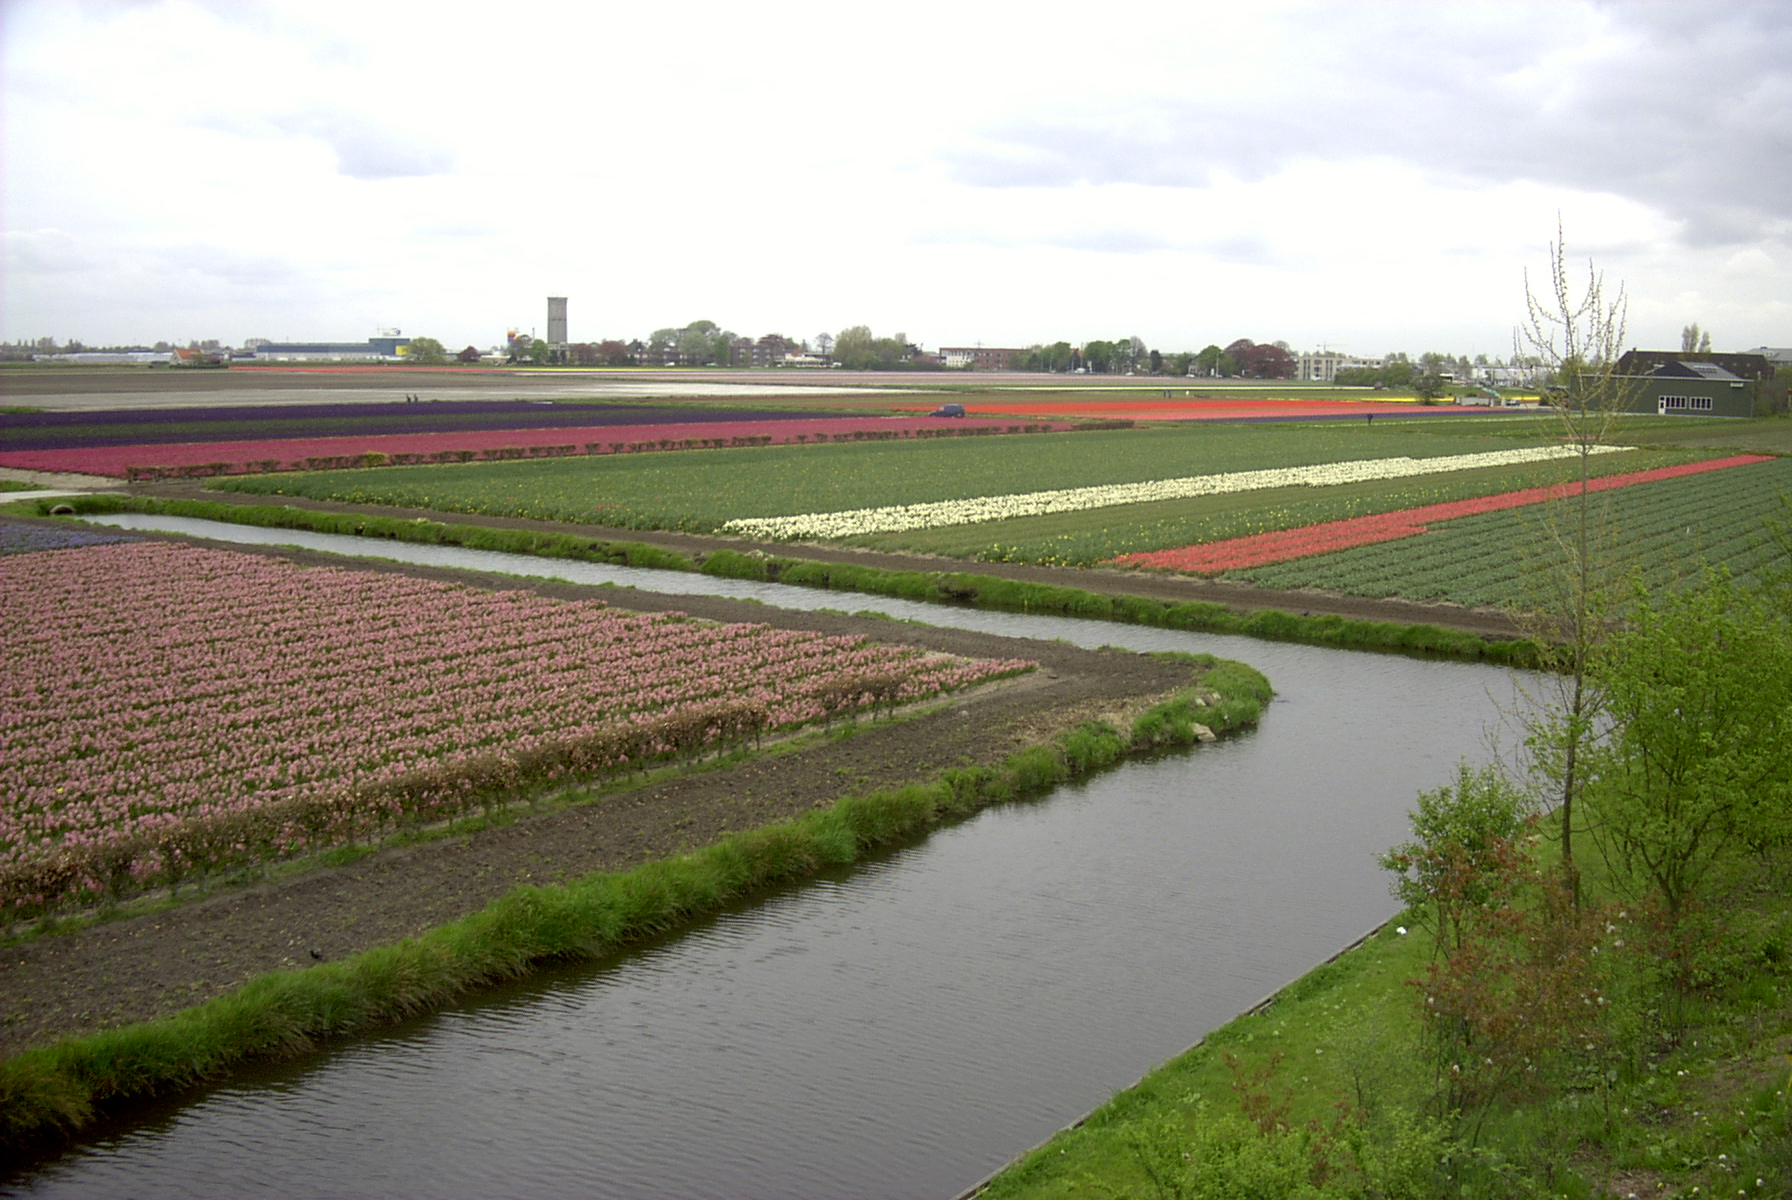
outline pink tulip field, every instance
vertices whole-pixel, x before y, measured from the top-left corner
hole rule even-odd
[[[513,800],[539,786],[626,770],[874,704],[896,704],[1031,668],[1021,660],[965,660],[848,638],[618,611],[594,601],[559,601],[520,591],[495,592],[374,572],[297,566],[281,560],[155,541],[11,554],[0,577],[0,644],[10,667],[0,685],[0,895],[6,920],[151,888],[371,835],[398,823],[447,817]]]

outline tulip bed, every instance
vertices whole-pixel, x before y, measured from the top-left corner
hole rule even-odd
[[[0,447],[12,451],[199,442],[228,442],[540,428],[695,424],[720,421],[771,421],[809,418],[812,414],[790,411],[643,404],[551,403],[523,400],[459,401],[448,402],[354,402],[0,413]]]
[[[1175,549],[1125,555],[1109,561],[1116,565],[1208,574],[1257,566],[1425,534],[1431,524],[1473,515],[1540,504],[1581,493],[1580,483],[1574,482],[1318,524]],[[1769,456],[1744,455],[1591,479],[1586,491],[1599,492],[1772,460]]]
[[[44,551],[114,543],[133,539],[128,535],[69,526],[61,527],[5,523],[0,523],[0,557]]]
[[[967,661],[847,638],[616,612],[599,603],[549,600],[527,592],[491,592],[380,573],[300,568],[279,560],[152,541],[13,555],[0,575],[0,644],[10,665],[0,689],[0,898],[5,921],[236,869],[422,822],[499,808],[534,790],[718,749],[760,733],[929,696],[1032,667],[1018,660]]]
[[[971,420],[923,417],[832,417],[797,414],[775,418],[561,426],[548,428],[508,427],[421,433],[371,433],[338,437],[285,437],[261,440],[212,440],[165,444],[105,444],[53,449],[0,447],[0,466],[50,472],[71,472],[135,480],[206,477],[260,473],[578,457],[664,451],[958,437],[1067,429],[1064,423]]]
[[[1434,524],[1424,536],[1372,544],[1226,572],[1225,577],[1274,588],[1317,588],[1374,598],[1391,596],[1472,605],[1534,608],[1551,579],[1546,566],[1554,535],[1572,518],[1568,499],[1465,516]],[[1792,519],[1792,459],[1774,458],[1707,472],[1666,478],[1612,490],[1594,499],[1600,510],[1595,522],[1603,555],[1616,573],[1632,573],[1649,589],[1671,588],[1706,564],[1721,566],[1743,581],[1786,565],[1785,551],[1771,533]]]

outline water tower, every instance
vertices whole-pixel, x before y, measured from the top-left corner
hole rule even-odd
[[[567,347],[567,298],[549,296],[547,300],[547,331],[546,340],[552,353],[563,355]]]

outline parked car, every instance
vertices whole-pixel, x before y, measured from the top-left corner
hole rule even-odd
[[[947,403],[928,414],[935,417],[951,417],[962,418],[966,416],[966,411],[964,405],[960,403]]]

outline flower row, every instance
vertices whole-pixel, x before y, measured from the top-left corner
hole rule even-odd
[[[1462,517],[1544,503],[1580,493],[1579,481],[1478,498],[1430,505],[1173,549],[1123,555],[1109,561],[1114,564],[1164,570],[1205,573],[1247,568],[1409,537],[1424,533],[1430,524]],[[1586,491],[1599,492],[1772,460],[1768,456],[1740,455],[1726,458],[1597,478],[1587,481]]]
[[[1055,490],[786,517],[740,518],[724,523],[723,531],[767,540],[823,539],[977,523],[1148,502],[1299,486],[1326,486],[1540,462],[1577,453],[1570,448],[1555,446],[1416,459],[1405,456]],[[1625,447],[1597,447],[1598,452],[1611,452]]]
[[[92,446],[58,449],[0,449],[0,465],[30,470],[74,472],[121,478],[148,478],[481,461],[758,445],[820,443],[1062,430],[1067,423],[963,420],[923,417],[820,417],[804,415],[796,418],[486,430],[360,436]]]
[[[796,411],[728,409],[636,404],[548,403],[524,400],[423,402],[322,403],[0,413],[0,444],[15,450],[275,439],[416,434],[565,427],[667,425],[747,421],[812,420],[815,414]]]

